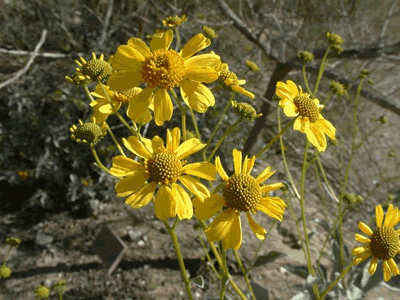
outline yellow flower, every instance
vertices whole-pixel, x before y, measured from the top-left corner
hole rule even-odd
[[[275,173],[268,167],[255,178],[250,175],[255,162],[255,157],[249,158],[245,157],[242,166],[242,152],[235,149],[233,150],[234,166],[235,172],[232,176],[228,177],[221,164],[220,158],[216,157],[215,162],[218,172],[225,183],[223,191],[223,196],[215,194],[210,195],[203,203],[201,199],[195,198],[193,202],[195,209],[196,218],[204,220],[210,218],[222,209],[223,210],[212,222],[205,231],[207,238],[211,241],[217,241],[222,240],[224,249],[232,248],[239,249],[242,241],[242,236],[240,216],[240,212],[246,212],[247,217],[250,227],[257,238],[261,240],[265,239],[266,230],[254,221],[251,214],[257,211],[262,211],[271,217],[281,221],[283,217],[284,210],[286,206],[283,200],[278,197],[269,197],[265,195],[269,192],[283,187],[283,183],[275,183],[267,185],[260,185],[266,180]]]
[[[324,106],[320,104],[319,99],[311,99],[309,94],[303,92],[299,85],[299,90],[294,82],[288,79],[286,83],[279,81],[276,88],[276,94],[282,98],[279,103],[284,112],[287,117],[297,117],[294,124],[294,129],[306,134],[308,140],[312,144],[321,152],[325,151],[327,144],[325,134],[333,140],[336,139],[335,134],[336,130],[328,120],[324,119],[320,112]]]
[[[377,267],[377,260],[380,259],[383,261],[383,266],[384,280],[387,281],[391,279],[391,274],[398,275],[400,274],[398,267],[393,259],[400,250],[400,238],[399,240],[400,230],[395,230],[394,228],[400,220],[400,214],[398,208],[395,208],[390,204],[387,211],[384,223],[383,224],[384,213],[381,205],[376,206],[376,228],[374,232],[364,222],[359,222],[358,227],[362,232],[369,236],[369,238],[359,234],[355,234],[355,239],[359,242],[367,244],[366,246],[357,247],[352,250],[354,257],[353,262],[358,265],[372,255],[373,257],[369,266],[369,272],[372,276],[375,272]]]
[[[173,30],[168,30],[164,33],[155,35],[150,42],[150,48],[139,38],[131,38],[126,45],[119,46],[112,60],[113,69],[118,70],[111,76],[108,82],[110,89],[120,91],[132,88],[142,83],[147,85],[142,92],[131,100],[126,114],[135,122],[145,117],[152,119],[148,107],[154,100],[154,116],[156,124],[160,126],[166,121],[171,120],[173,107],[168,91],[176,87],[180,87],[180,92],[185,103],[197,112],[204,113],[209,107],[215,105],[215,99],[212,93],[202,82],[209,83],[217,80],[220,57],[213,53],[192,56],[197,52],[209,46],[211,42],[202,34],[198,34],[190,39],[183,49],[179,53],[169,48],[173,38]]]
[[[173,17],[171,16],[169,16],[162,21],[163,26],[170,27],[170,28],[174,28],[187,21],[187,19],[186,15],[181,16],[183,17],[178,17],[177,15]]]
[[[104,85],[104,88],[108,96],[111,100],[112,106],[100,86],[101,85],[97,85],[95,91],[90,93],[94,96],[100,98],[91,102],[90,105],[93,108],[94,112],[92,116],[96,119],[96,123],[100,124],[107,120],[108,116],[114,113],[113,108],[118,111],[122,104],[127,103],[135,96],[143,90],[139,87],[135,87],[128,90],[122,91],[111,91],[108,86]],[[138,123],[146,123],[151,120],[143,120],[143,122]]]
[[[193,209],[191,200],[188,194],[180,185],[176,183],[178,181],[192,193],[201,199],[204,199],[207,189],[200,181],[188,175],[191,175],[208,180],[215,180],[216,170],[215,166],[208,162],[193,163],[187,164],[185,158],[192,154],[201,150],[206,144],[201,144],[198,139],[194,138],[187,140],[179,146],[181,134],[179,128],[175,128],[171,132],[167,129],[166,148],[163,141],[158,135],[151,140],[142,137],[141,142],[134,136],[128,138],[123,140],[124,145],[133,153],[143,158],[144,162],[142,164],[124,156],[118,156],[113,158],[113,164],[110,171],[114,176],[123,177],[115,186],[116,192],[118,197],[127,197],[125,202],[135,208],[139,208],[146,205],[151,201],[153,194],[158,186],[155,199],[155,213],[158,218],[164,220],[168,218],[172,218],[177,215],[179,219],[190,219],[193,214]]]
[[[48,298],[50,295],[50,289],[43,285],[39,285],[35,290],[35,292],[36,298],[41,299]]]
[[[234,91],[234,92],[242,94],[252,99],[254,99],[254,94],[248,91],[239,85],[241,85],[246,84],[246,80],[243,79],[239,80],[237,76],[234,72],[230,71],[229,72],[229,67],[227,63],[222,63],[219,69],[220,70],[218,78],[222,83],[224,88]],[[212,89],[217,91],[217,88]]]

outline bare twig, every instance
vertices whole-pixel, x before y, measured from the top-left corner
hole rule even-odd
[[[113,0],[109,0],[108,3],[107,11],[105,17],[103,24],[103,28],[101,34],[101,36],[99,40],[98,45],[100,47],[103,45],[105,40],[107,36],[107,30],[109,26],[110,21],[112,14],[113,9],[113,5],[114,1]]]
[[[393,0],[389,9],[381,30],[378,41],[378,45],[379,45],[384,37],[385,33],[386,32],[389,21],[392,16],[397,0]]]
[[[37,55],[35,56],[50,58],[65,58],[81,56],[85,55],[85,53],[71,53],[67,54],[61,53],[53,53],[43,52],[41,53],[37,53]],[[24,56],[29,55],[27,56],[33,55],[34,52],[27,51],[21,50],[11,50],[0,48],[0,53],[2,54],[17,55]]]
[[[35,48],[30,58],[25,66],[17,72],[15,74],[12,78],[10,78],[2,83],[0,85],[0,89],[6,86],[7,85],[12,83],[18,79],[25,73],[27,72],[30,67],[33,63],[36,56],[37,56],[38,52],[45,41],[47,35],[47,31],[45,28],[42,32],[40,41],[38,43],[35,47]]]

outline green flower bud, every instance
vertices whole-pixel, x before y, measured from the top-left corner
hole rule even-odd
[[[2,278],[6,279],[5,278],[11,277],[10,276],[12,272],[10,268],[8,268],[4,263],[1,267],[0,265],[0,279]]]
[[[311,52],[304,50],[306,51],[302,51],[298,53],[297,54],[297,55],[302,61],[306,63],[310,62],[314,60],[314,56]]]
[[[339,54],[343,52],[344,50],[340,45],[336,44],[331,44],[330,47],[330,49],[334,51]]]
[[[203,31],[208,38],[210,39],[214,39],[218,37],[218,36],[214,29],[208,26],[204,25],[202,27]]]
[[[337,95],[344,95],[345,93],[345,89],[344,85],[339,82],[336,81],[332,81],[330,84],[330,88],[333,93]]]
[[[234,113],[240,117],[249,121],[253,121],[263,115],[261,113],[257,114],[255,109],[249,104],[243,102],[239,103],[233,100],[231,103]]]
[[[328,32],[327,31],[326,36],[330,44],[336,45],[340,45],[344,42],[340,35],[333,33]]]
[[[388,120],[387,116],[382,116],[379,118],[379,122],[382,124],[386,124],[388,121]]]
[[[49,288],[48,288],[43,285],[38,286],[35,290],[35,293],[36,297],[40,299],[47,298],[49,297],[50,293],[50,292]]]
[[[104,122],[102,127],[96,124],[94,119],[91,123],[83,123],[80,119],[79,121],[79,127],[75,125],[72,125],[69,130],[72,132],[71,138],[77,142],[79,143],[91,145],[90,144],[96,145],[105,136],[107,132],[105,129]]]
[[[249,60],[246,60],[246,65],[248,68],[250,70],[254,72],[259,72],[260,70],[260,69],[257,64],[253,61]]]
[[[15,247],[20,245],[21,244],[21,240],[17,238],[11,237],[10,237],[6,239],[8,244]]]

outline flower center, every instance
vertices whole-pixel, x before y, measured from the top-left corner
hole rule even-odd
[[[128,90],[115,92],[112,95],[112,100],[119,102],[123,104],[128,102],[135,96],[142,91],[140,90],[142,89],[135,87]]]
[[[166,90],[169,90],[175,87],[179,86],[179,84],[183,79],[186,72],[186,68],[184,64],[184,60],[182,58],[177,52],[173,50],[158,49],[152,52],[152,56],[146,58],[143,64],[141,72],[142,74],[143,80],[150,88],[159,87]]]
[[[225,80],[229,79],[229,86],[235,86],[239,85],[238,79],[236,74],[228,70],[223,70],[221,71],[220,72],[218,78],[222,83],[226,84]]]
[[[245,212],[249,211],[254,212],[256,211],[256,207],[262,197],[260,186],[252,176],[244,174],[235,174],[229,178],[224,188],[223,195],[225,199],[225,203],[228,208],[232,208],[240,211]]]
[[[319,114],[319,110],[313,100],[308,97],[304,96],[299,96],[294,98],[294,105],[297,107],[299,115],[304,117],[308,117],[310,121],[310,122],[315,123],[318,119]]]
[[[145,173],[155,182],[160,185],[166,185],[176,181],[181,173],[181,169],[184,163],[177,156],[177,155],[167,151],[168,150],[164,150],[164,151],[153,154],[153,157],[149,160],[145,162],[146,169]]]
[[[383,260],[387,260],[391,258],[394,258],[398,251],[400,247],[400,241],[399,237],[393,227],[382,226],[384,227],[378,227],[372,235],[370,239],[371,240],[370,244],[370,248],[373,256],[379,258]]]

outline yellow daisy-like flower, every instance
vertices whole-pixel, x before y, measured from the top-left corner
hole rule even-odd
[[[220,57],[213,53],[192,56],[197,52],[209,46],[211,42],[202,34],[198,34],[189,40],[185,46],[179,53],[169,48],[173,38],[173,30],[168,30],[164,33],[155,35],[150,42],[150,48],[139,38],[131,38],[126,45],[119,46],[112,60],[113,68],[118,71],[113,74],[108,81],[109,87],[113,90],[121,91],[130,89],[142,83],[146,83],[146,88],[139,94],[131,100],[126,114],[135,122],[143,118],[152,118],[148,107],[154,100],[154,116],[156,124],[160,126],[166,121],[171,120],[173,107],[168,91],[176,87],[180,87],[180,92],[185,103],[197,112],[204,113],[211,106],[215,105],[215,99],[212,93],[202,82],[209,83],[217,80],[220,63]]]
[[[224,88],[244,95],[252,99],[254,99],[254,94],[248,91],[239,85],[241,85],[246,84],[246,80],[242,79],[239,80],[237,76],[234,72],[230,71],[229,72],[229,67],[227,63],[222,63],[219,69],[219,74],[218,78],[221,82],[222,83]],[[219,88],[214,88],[214,90],[215,90]]]
[[[178,17],[177,15],[175,16],[169,16],[162,21],[162,24],[167,27],[174,28],[187,21],[187,19],[186,15],[181,16],[183,17]]]
[[[125,91],[111,91],[108,86],[104,85],[104,88],[108,96],[111,100],[112,105],[108,100],[105,94],[99,85],[97,85],[95,91],[90,93],[99,99],[91,102],[90,105],[94,111],[92,117],[96,118],[96,123],[102,123],[106,121],[109,115],[114,113],[113,106],[116,111],[118,111],[122,104],[127,103],[135,96],[143,90],[139,87],[135,87]],[[151,120],[143,120],[143,122],[138,123],[146,123]]]
[[[294,82],[288,79],[286,83],[279,81],[276,88],[276,94],[282,98],[279,103],[285,114],[288,118],[296,117],[294,125],[294,129],[306,134],[308,140],[312,144],[321,152],[326,151],[327,144],[325,134],[333,140],[337,139],[335,136],[336,130],[328,120],[324,119],[320,112],[324,106],[320,104],[319,99],[311,99],[309,94],[303,92],[299,85],[299,90]]]
[[[113,163],[110,171],[114,176],[123,177],[115,186],[116,192],[118,197],[127,197],[125,202],[135,208],[139,208],[148,204],[151,200],[154,192],[158,186],[155,198],[155,213],[158,218],[164,220],[168,218],[172,218],[177,215],[179,219],[190,219],[193,214],[193,208],[191,200],[188,194],[181,185],[175,183],[178,181],[197,197],[203,200],[207,192],[207,188],[197,179],[192,178],[191,175],[208,180],[215,180],[216,170],[215,166],[208,162],[193,163],[187,164],[185,158],[205,147],[198,139],[194,138],[187,140],[180,145],[181,132],[179,128],[175,128],[171,132],[167,129],[166,148],[163,141],[159,136],[155,136],[152,140],[144,138],[140,141],[134,135],[128,138],[123,140],[125,147],[135,154],[143,158],[145,162],[142,164],[124,156],[118,156],[113,158]]]
[[[383,224],[384,213],[381,205],[376,206],[376,228],[374,232],[364,222],[359,222],[358,227],[362,232],[369,236],[369,238],[359,234],[355,234],[355,239],[359,242],[368,244],[364,246],[353,248],[352,253],[354,256],[353,260],[356,265],[358,265],[372,255],[373,257],[369,266],[369,272],[372,276],[375,272],[377,267],[377,260],[380,259],[383,261],[383,266],[384,280],[387,281],[391,279],[391,274],[398,275],[400,274],[398,267],[393,259],[400,250],[400,230],[395,230],[394,228],[400,220],[400,214],[398,208],[395,208],[390,204]]]
[[[242,241],[242,234],[240,216],[240,212],[246,212],[247,217],[250,227],[257,238],[261,240],[265,239],[266,230],[261,226],[255,222],[251,215],[257,211],[262,211],[271,217],[281,221],[283,217],[284,210],[286,206],[283,200],[278,197],[272,197],[264,196],[269,192],[283,187],[283,183],[275,183],[267,185],[262,185],[262,183],[275,173],[268,167],[255,178],[250,175],[255,162],[255,157],[249,158],[246,156],[242,164],[242,152],[235,149],[233,150],[234,166],[235,172],[232,176],[228,177],[221,164],[220,158],[216,157],[215,162],[218,172],[225,183],[223,191],[223,195],[212,194],[202,202],[201,199],[195,198],[193,202],[195,209],[196,218],[203,220],[209,219],[223,208],[223,210],[212,222],[205,231],[207,238],[211,241],[217,241],[222,240],[224,249],[232,248],[239,249]]]

